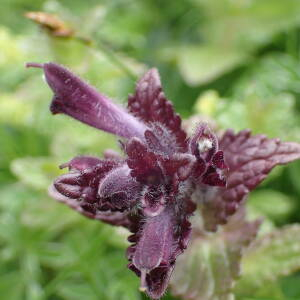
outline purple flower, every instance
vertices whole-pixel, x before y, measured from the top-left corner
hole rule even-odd
[[[247,194],[261,182],[274,166],[300,158],[300,146],[295,143],[283,143],[278,140],[270,140],[262,136],[251,136],[249,131],[242,131],[236,135],[228,130],[219,141],[216,136],[209,128],[207,124],[199,124],[193,136],[187,137],[181,126],[181,119],[174,111],[171,102],[167,100],[162,90],[159,74],[156,69],[149,70],[137,84],[135,94],[129,97],[127,110],[115,104],[62,66],[52,63],[39,64],[30,63],[26,66],[43,68],[46,80],[54,93],[50,109],[53,114],[63,113],[89,125],[116,135],[123,139],[120,144],[125,156],[120,155],[108,150],[102,159],[88,156],[78,156],[60,167],[69,167],[69,172],[57,178],[50,189],[51,196],[90,218],[98,219],[113,225],[124,226],[133,233],[128,239],[132,244],[127,251],[129,266],[141,279],[141,289],[154,299],[160,298],[166,290],[177,257],[187,247],[191,231],[190,217],[198,206],[202,215],[203,225],[206,230],[216,230],[218,225],[226,223],[229,216],[234,213]]]

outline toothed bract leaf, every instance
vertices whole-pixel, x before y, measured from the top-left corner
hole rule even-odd
[[[159,122],[168,128],[176,138],[178,144],[184,150],[186,147],[186,133],[181,128],[181,119],[179,115],[175,113],[171,102],[167,100],[163,92],[159,75],[157,69],[152,68],[139,80],[136,87],[136,91],[134,95],[129,96],[128,101],[128,108],[131,113],[140,119],[147,123]]]
[[[256,188],[266,177],[273,168],[278,165],[282,165],[291,162],[300,158],[300,145],[292,142],[282,142],[278,139],[269,139],[263,135],[251,135],[251,130],[243,130],[236,134],[231,130],[227,130],[219,142],[219,147],[224,153],[225,161],[229,169],[227,176],[227,187],[218,189],[212,192],[208,192],[204,195],[205,203],[202,207],[202,214],[205,223],[205,227],[209,230],[216,230],[217,225],[226,223],[228,216],[232,215],[237,209],[242,201],[250,191]]]

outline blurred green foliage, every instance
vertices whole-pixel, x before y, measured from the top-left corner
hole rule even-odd
[[[230,127],[238,130],[250,127],[255,133],[262,133],[285,140],[300,141],[300,4],[298,0],[187,0],[183,1],[135,0],[46,0],[2,0],[0,14],[0,240],[0,299],[18,300],[67,300],[86,299],[117,300],[147,299],[137,291],[138,280],[127,268],[124,254],[126,233],[95,221],[85,219],[47,196],[47,186],[59,172],[58,165],[79,154],[100,155],[105,148],[118,149],[115,138],[62,116],[51,116],[48,109],[51,93],[44,83],[38,70],[25,70],[24,63],[30,61],[42,62],[55,61],[66,65],[115,100],[124,103],[128,93],[133,91],[135,83],[131,76],[137,77],[149,67],[159,67],[166,92],[178,111],[186,118],[194,114],[213,119],[221,130]],[[300,298],[300,264],[300,234],[296,228],[294,235],[284,234],[262,246],[244,261],[244,276],[237,286],[236,293],[239,299],[291,300]],[[278,168],[262,186],[250,196],[249,205],[250,215],[264,217],[267,225],[262,227],[264,233],[278,227],[275,232],[285,231],[281,227],[288,224],[300,222],[300,162],[285,168]],[[23,16],[25,12],[36,10],[57,14],[73,28],[78,36],[93,40],[95,46],[89,46],[76,39],[54,38]],[[164,299],[176,299],[167,294]]]

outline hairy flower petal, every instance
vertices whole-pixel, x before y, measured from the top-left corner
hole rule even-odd
[[[125,164],[117,168],[115,168],[106,175],[100,183],[98,190],[98,194],[103,204],[107,202],[114,208],[120,209],[127,209],[135,204],[141,189],[141,185],[130,175],[130,170],[126,164]]]
[[[74,158],[70,161],[61,165],[60,164],[60,168],[64,168],[68,167],[70,171],[71,170],[75,170],[82,171],[88,168],[90,168],[102,162],[101,161],[99,158],[98,158],[90,156],[79,156]]]
[[[54,186],[58,192],[67,197],[75,199],[83,199],[88,202],[93,203],[97,201],[97,195],[98,187],[100,182],[107,174],[111,170],[118,165],[116,162],[107,160],[99,160],[99,163],[91,167],[87,168],[83,170],[74,170],[69,173],[59,176],[54,182]]]
[[[145,290],[151,298],[158,299],[163,295],[166,289],[175,264],[176,257],[183,252],[187,245],[191,233],[190,223],[187,221],[184,209],[182,211],[182,220],[176,216],[172,207],[167,207],[161,214],[154,217],[149,217],[144,221],[140,221],[139,231],[128,239],[136,244],[128,248],[128,257],[130,262],[129,266],[137,275],[141,277],[141,290]]]
[[[132,224],[126,212],[115,212],[107,211],[91,210],[88,205],[83,205],[79,202],[74,199],[69,198],[63,195],[57,191],[53,184],[49,188],[49,195],[53,198],[67,205],[73,209],[80,213],[86,217],[93,219],[99,220],[111,225],[120,226],[128,228],[133,225]]]
[[[71,172],[60,176],[55,180],[51,190],[52,197],[80,211],[79,207],[81,207],[85,213],[94,218],[97,214],[107,210],[121,212],[130,208],[134,205],[138,198],[139,193],[141,189],[140,184],[135,179],[130,176],[130,170],[126,164],[109,160],[100,160],[97,164],[91,167],[84,169],[71,169]],[[69,164],[77,163],[79,158],[74,158]],[[87,162],[92,162],[89,158]]]
[[[170,256],[173,242],[173,230],[174,222],[172,219],[172,215],[169,210],[157,216],[147,219],[143,227],[141,237],[136,246],[136,249],[132,261],[136,268],[140,270],[144,270],[148,273],[152,270],[157,267],[162,263],[167,264]]]
[[[131,115],[127,113],[124,109],[110,101],[108,98],[101,94],[94,88],[83,81],[78,77],[65,68],[55,63],[48,63],[42,64],[28,63],[27,67],[38,67],[43,68],[46,80],[54,94],[50,109],[53,114],[64,113],[82,122],[94,127],[119,136],[127,138],[130,138],[134,136],[143,137],[143,134],[147,127],[141,122]]]

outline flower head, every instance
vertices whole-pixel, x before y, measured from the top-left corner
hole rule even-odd
[[[177,257],[187,247],[191,231],[190,217],[198,206],[202,212],[203,228],[214,231],[218,225],[226,223],[229,216],[235,212],[247,193],[263,180],[267,173],[277,164],[284,163],[300,157],[300,145],[293,143],[282,143],[278,140],[271,140],[258,136],[251,137],[249,132],[244,131],[236,135],[228,130],[220,140],[205,124],[199,124],[193,136],[188,137],[181,126],[181,119],[163,93],[158,72],[155,68],[148,71],[137,84],[135,94],[129,97],[127,109],[122,108],[94,89],[62,66],[52,63],[39,64],[29,63],[27,67],[38,67],[43,69],[47,83],[55,93],[50,108],[52,114],[63,113],[94,127],[119,136],[122,140],[120,144],[124,155],[122,156],[111,151],[107,151],[102,158],[83,156],[76,157],[60,167],[69,167],[69,172],[57,178],[50,189],[51,196],[90,218],[98,219],[113,225],[124,226],[133,233],[128,239],[132,244],[127,251],[129,266],[141,279],[141,289],[154,299],[160,298],[166,290]]]

